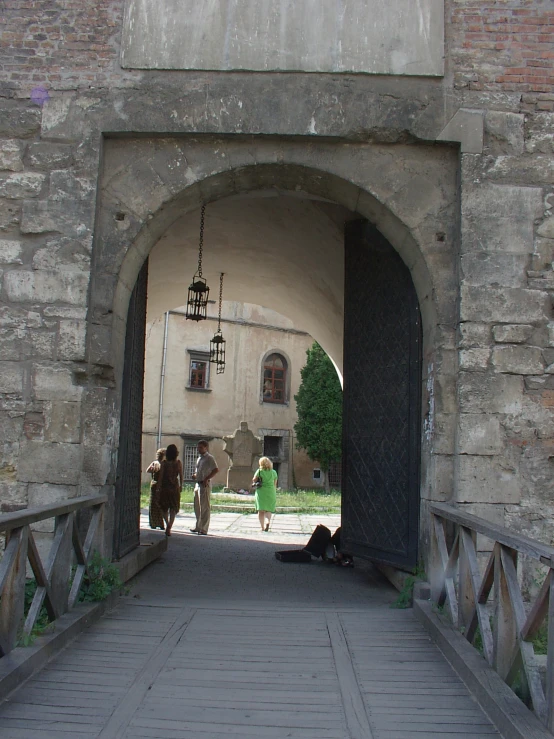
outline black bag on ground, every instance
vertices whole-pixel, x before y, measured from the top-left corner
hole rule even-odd
[[[307,544],[304,548],[305,550],[315,557],[322,557],[328,544],[331,539],[331,532],[325,525],[318,525],[315,529]]]
[[[293,562],[304,563],[311,562],[311,554],[304,549],[299,550],[287,550],[279,551],[275,552],[275,556],[279,561],[286,562]]]

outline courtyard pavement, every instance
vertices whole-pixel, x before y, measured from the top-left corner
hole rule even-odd
[[[303,546],[317,525],[321,523],[329,528],[333,532],[340,526],[341,514],[328,515],[324,514],[279,513],[273,516],[269,532],[261,532],[258,519],[256,514],[223,513],[212,514],[210,529],[211,536],[239,537],[258,538],[263,541],[271,540]],[[195,520],[193,513],[181,511],[176,518],[174,531],[186,533],[194,526]],[[148,517],[147,512],[143,511],[141,517],[141,528],[148,529]]]

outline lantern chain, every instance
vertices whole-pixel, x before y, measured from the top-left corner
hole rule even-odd
[[[198,267],[198,271],[197,273],[199,277],[202,277],[202,261],[203,253],[204,233],[205,213],[206,207],[204,203],[201,208],[200,228],[199,245]]]
[[[221,331],[221,325],[222,305],[223,283],[223,281],[224,273],[220,273],[220,280],[219,301],[218,324],[218,331]]]

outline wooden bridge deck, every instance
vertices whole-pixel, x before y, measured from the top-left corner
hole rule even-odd
[[[390,609],[396,593],[364,562],[351,571],[318,563],[285,566],[274,559],[273,551],[284,544],[305,542],[297,518],[282,516],[271,534],[257,535],[250,520],[218,519],[215,536],[203,537],[175,533],[163,561],[144,571],[117,609],[86,632],[0,707],[0,738],[5,739],[107,739],[141,737],[160,739],[231,739],[241,737],[312,739],[489,739],[500,736],[410,611]],[[179,526],[185,531],[189,520],[182,516]]]

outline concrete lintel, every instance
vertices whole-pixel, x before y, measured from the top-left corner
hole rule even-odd
[[[413,609],[414,615],[422,624],[485,712],[505,739],[552,739],[552,734],[541,724],[539,720],[523,703],[466,639],[442,617],[435,613],[430,601],[414,599]]]
[[[461,153],[481,154],[483,150],[485,110],[460,108],[450,120],[437,137],[437,141],[459,142],[461,145]]]

